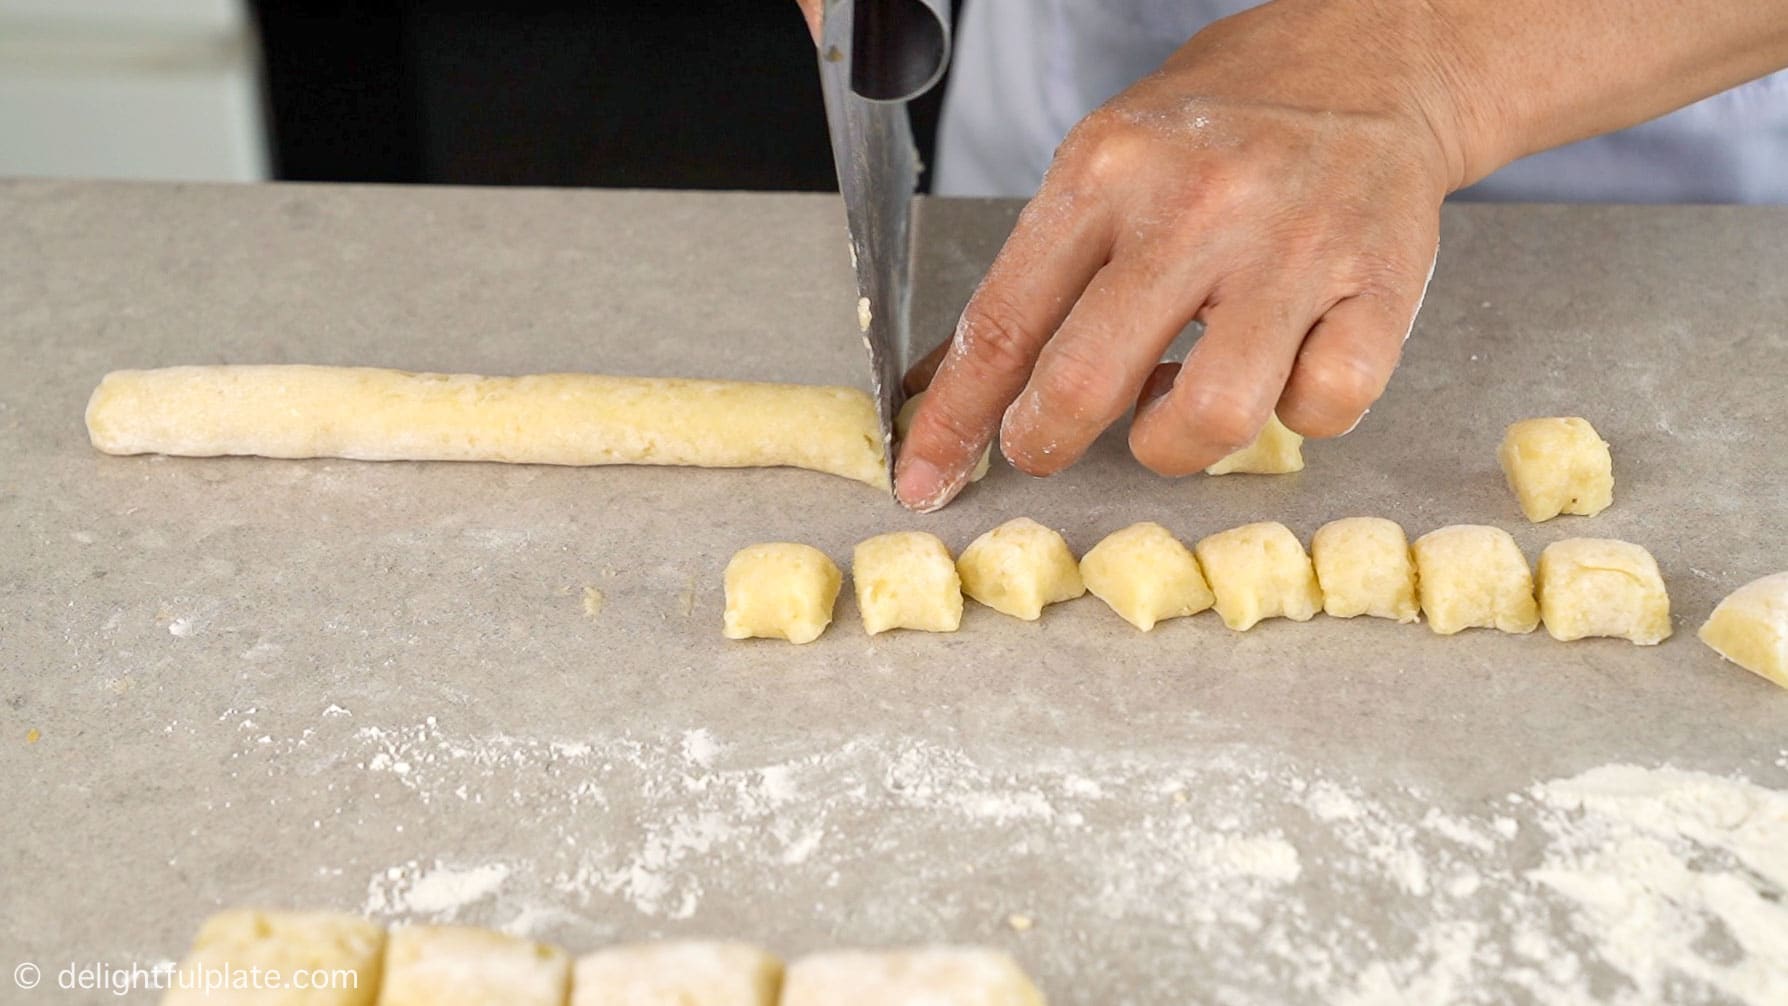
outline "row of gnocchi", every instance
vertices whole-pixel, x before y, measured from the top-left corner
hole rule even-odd
[[[1077,562],[1061,534],[1025,517],[1009,521],[974,540],[954,562],[942,540],[925,532],[898,532],[873,537],[856,546],[851,567],[858,607],[870,635],[897,628],[947,633],[960,627],[964,595],[1010,616],[1035,621],[1046,606],[1091,592],[1139,629],[1213,608],[1228,627],[1241,632],[1270,617],[1310,620],[1319,610],[1340,618],[1365,615],[1412,623],[1424,615],[1434,632],[1447,635],[1478,626],[1525,634],[1542,624],[1560,641],[1607,635],[1650,646],[1671,635],[1668,595],[1653,557],[1639,545],[1611,539],[1574,538],[1555,542],[1542,551],[1536,575],[1508,531],[1485,525],[1455,525],[1435,530],[1410,543],[1397,522],[1371,516],[1332,521],[1314,534],[1310,551],[1280,522],[1253,523],[1205,537],[1189,549],[1158,523],[1137,523],[1107,536]],[[827,556],[806,544],[776,543],[751,546],[734,555],[725,572],[725,634],[730,638],[767,637],[802,643],[816,639],[830,622],[843,575]]]
[[[203,924],[186,959],[168,978],[162,1006],[241,1006],[285,1002],[324,1006],[837,1006],[901,1006],[921,1002],[938,1006],[1045,1006],[1042,995],[1015,962],[999,951],[968,947],[932,947],[878,951],[834,951],[802,957],[786,967],[777,956],[748,943],[729,941],[669,941],[613,946],[573,960],[558,947],[467,926],[403,926],[389,931],[363,918],[339,914],[235,910],[218,913]]]

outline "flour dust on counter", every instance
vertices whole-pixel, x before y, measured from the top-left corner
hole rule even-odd
[[[245,717],[237,747],[242,768],[298,760],[316,772],[361,771],[380,783],[384,810],[454,822],[452,831],[417,838],[419,854],[399,862],[317,863],[318,872],[365,870],[364,913],[381,922],[471,922],[580,950],[618,940],[701,934],[717,919],[750,918],[762,931],[734,935],[782,944],[809,925],[858,944],[919,942],[966,930],[1006,947],[1036,975],[1052,1003],[1095,1002],[1108,962],[1143,955],[1184,960],[1195,972],[1165,970],[1136,989],[1136,1002],[1173,1002],[1191,973],[1209,980],[1208,1001],[1647,1003],[1656,1001],[1779,1004],[1788,998],[1788,789],[1664,765],[1608,764],[1463,804],[1414,787],[1374,785],[1258,745],[1211,745],[1116,754],[1047,747],[960,746],[898,733],[786,745],[775,758],[709,727],[564,739],[459,732],[436,720],[370,726],[339,710],[293,738],[267,737]],[[453,841],[480,825],[516,837],[511,848]],[[1080,878],[1068,888],[1026,882],[1045,870]],[[760,905],[803,905],[798,918],[765,917]],[[1788,768],[1788,749],[1759,772]]]

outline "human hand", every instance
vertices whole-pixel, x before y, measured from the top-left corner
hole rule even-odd
[[[998,427],[1002,451],[1015,467],[1032,475],[1052,475],[1076,461],[1099,434],[1134,405],[1129,444],[1138,460],[1161,475],[1189,475],[1250,442],[1275,409],[1287,426],[1309,437],[1334,437],[1352,428],[1385,387],[1417,312],[1436,255],[1440,203],[1464,175],[1443,41],[1409,4],[1278,0],[1206,28],[1163,66],[1078,124],[1060,148],[1046,178],[965,310],[953,338],[909,373],[909,388],[930,387],[898,459],[897,493],[906,506],[930,511],[954,498]],[[1159,363],[1169,343],[1194,318],[1206,329],[1182,366]]]
[[[822,28],[822,9],[824,0],[796,0],[806,21],[815,44],[819,44]]]

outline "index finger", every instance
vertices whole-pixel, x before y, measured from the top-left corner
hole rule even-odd
[[[1053,192],[1047,184],[1022,212],[1012,232],[965,309],[901,449],[896,468],[896,496],[905,506],[923,513],[938,509],[959,493],[997,431],[1002,415],[1024,386],[1043,344],[1054,334],[1093,275],[1108,260],[1111,244],[1107,215],[1097,206],[1076,207],[1073,193]]]

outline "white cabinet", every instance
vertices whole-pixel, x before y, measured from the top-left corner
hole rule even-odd
[[[259,53],[250,17],[242,0],[0,0],[0,176],[53,176],[252,181],[268,177],[268,142],[259,79]]]

